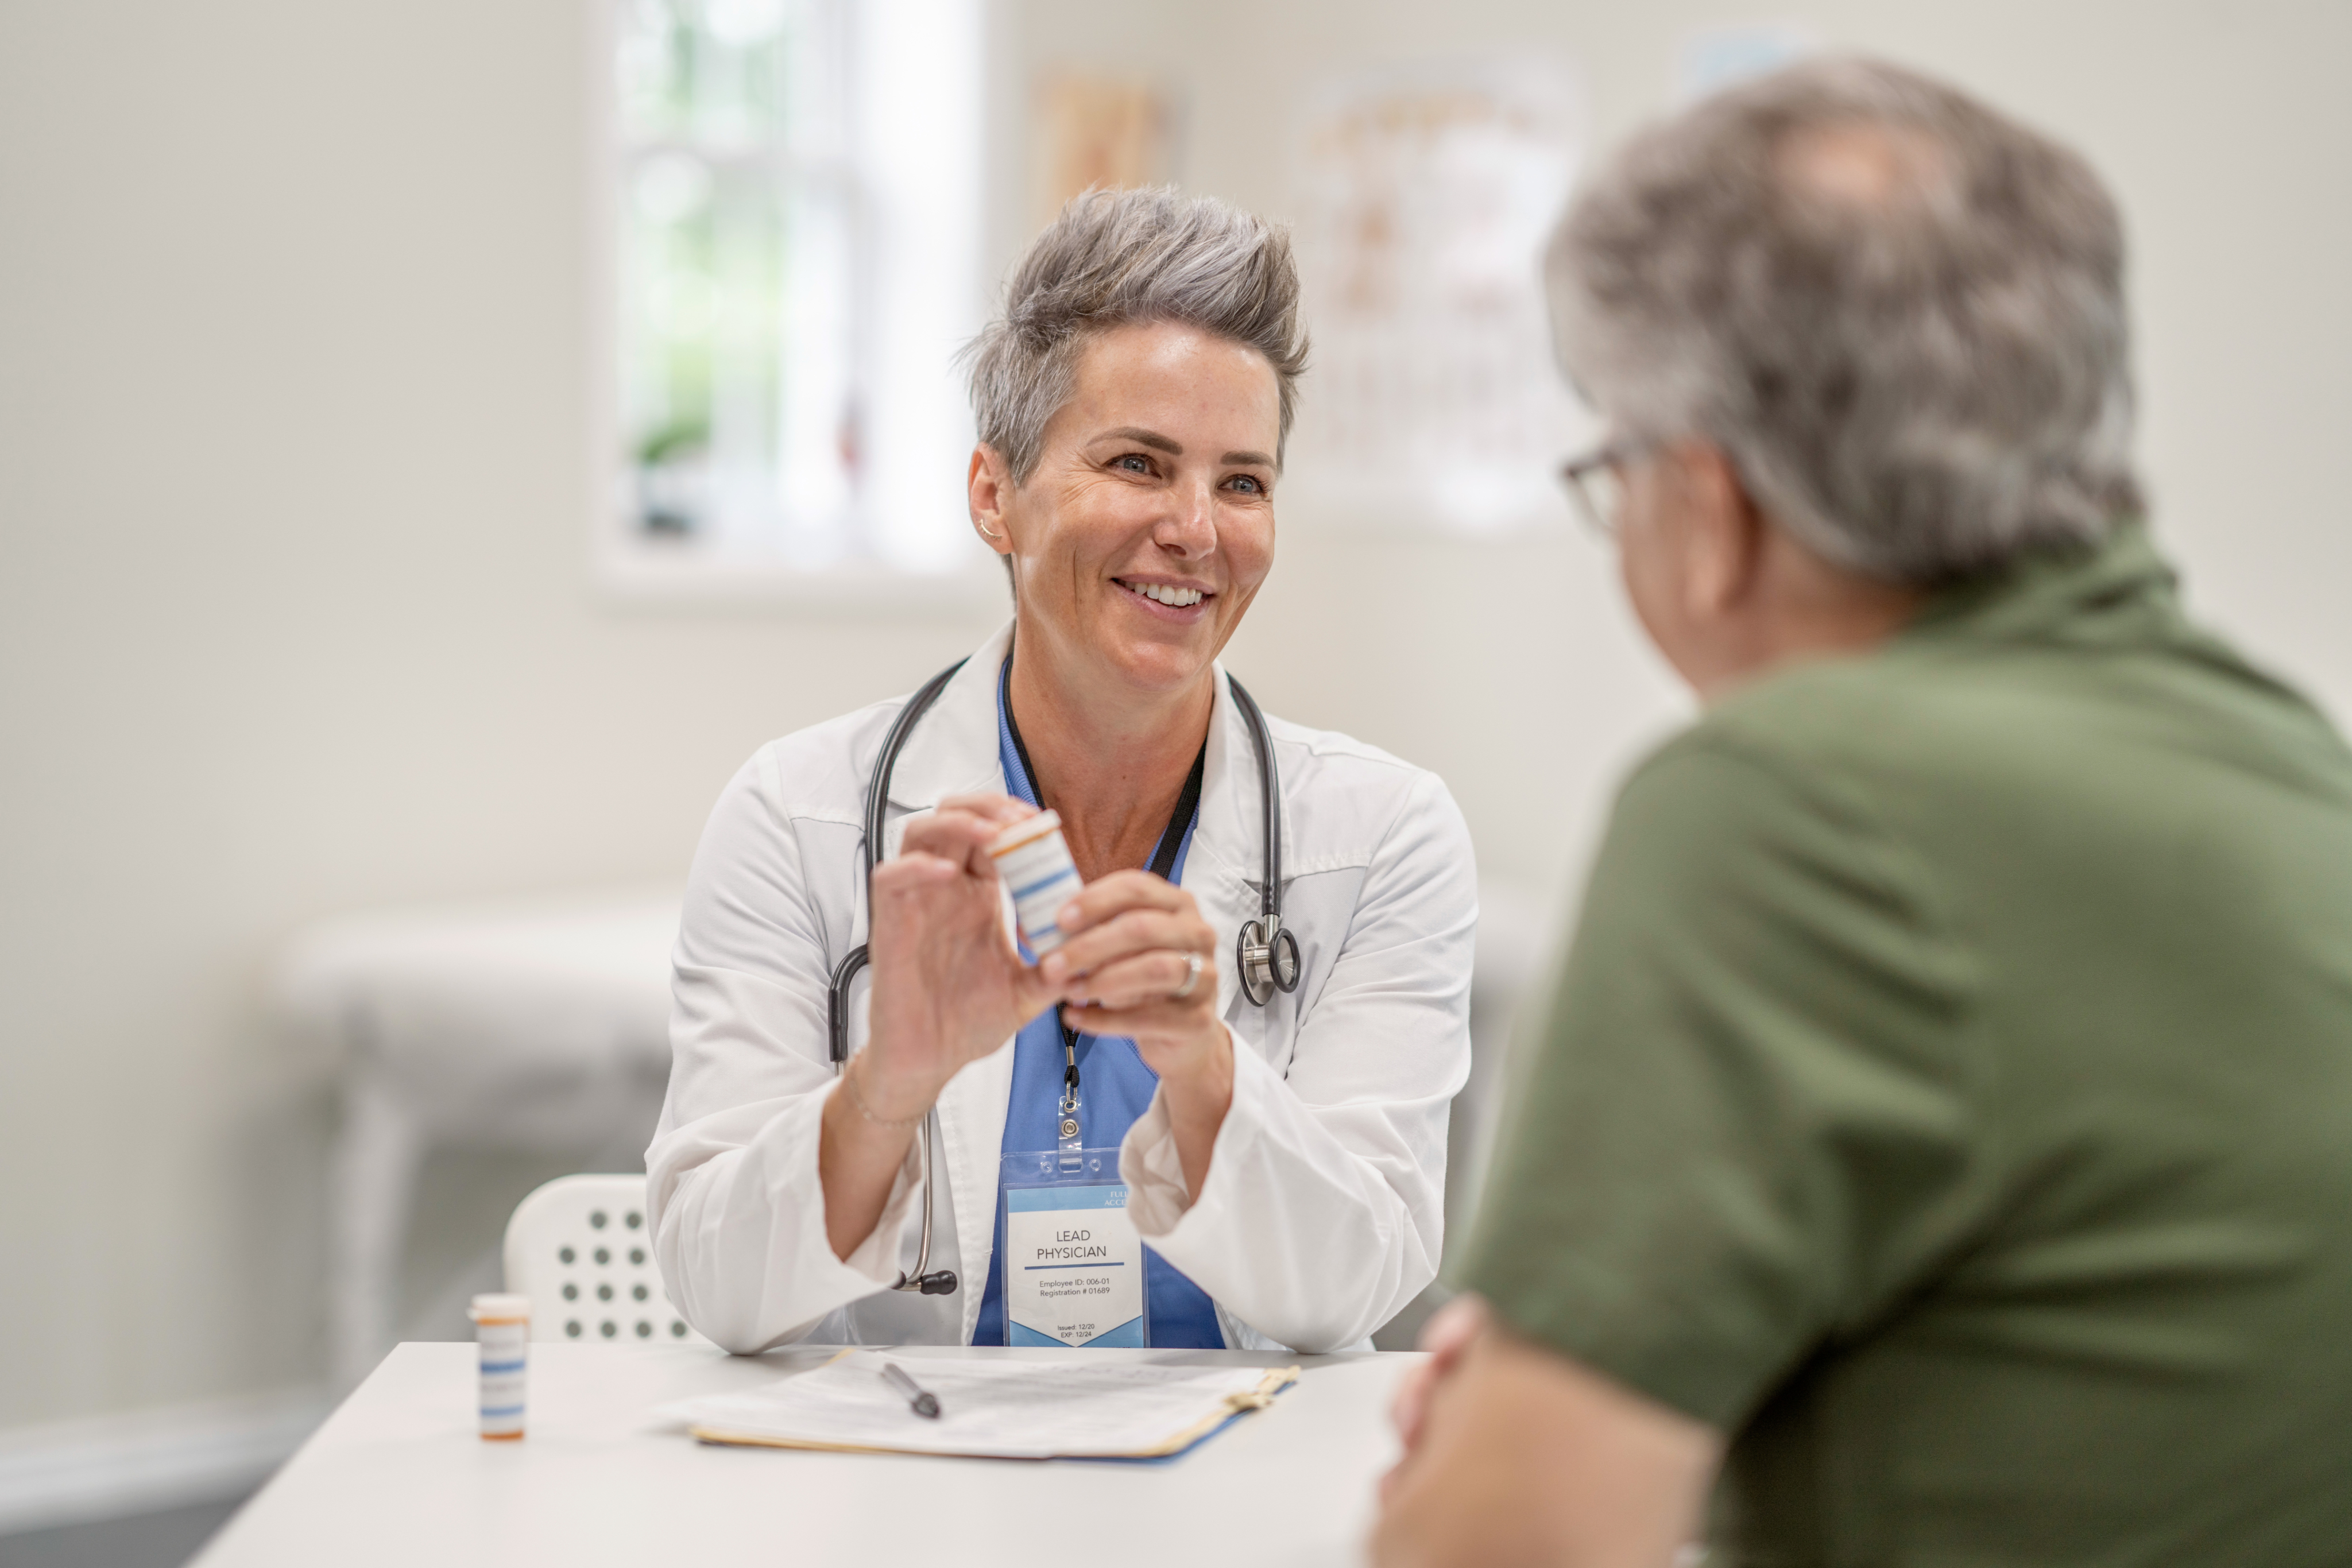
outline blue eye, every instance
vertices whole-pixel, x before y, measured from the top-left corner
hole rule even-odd
[[[1139,473],[1148,473],[1150,468],[1149,460],[1138,454],[1128,454],[1116,460],[1117,464],[1130,472]]]
[[[1248,494],[1264,494],[1264,487],[1261,482],[1252,476],[1235,476],[1233,483],[1237,486],[1245,486]]]

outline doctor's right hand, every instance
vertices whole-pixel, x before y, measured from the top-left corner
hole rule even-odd
[[[1034,809],[1003,795],[954,796],[908,824],[898,855],[876,866],[872,886],[870,1035],[856,1087],[872,1115],[894,1120],[921,1114],[961,1066],[994,1051],[1027,1021],[1059,999],[1060,990],[1021,959],[1003,921],[1001,882],[986,846],[1007,827],[1034,813]]]
[[[999,1049],[1027,1020],[1062,998],[1060,990],[1022,961],[1003,920],[1002,883],[985,847],[1006,827],[1034,810],[1003,795],[949,797],[935,812],[909,822],[899,854],[875,867],[868,959],[873,972],[868,1040],[845,1064],[824,1109],[818,1158],[827,1239],[835,1256],[845,1260],[873,1235],[905,1167],[916,1130],[945,1085],[963,1066]]]

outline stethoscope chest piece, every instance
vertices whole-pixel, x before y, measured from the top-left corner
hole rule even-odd
[[[1297,989],[1301,966],[1298,947],[1290,931],[1279,925],[1278,917],[1270,940],[1261,920],[1245,921],[1237,934],[1235,951],[1236,969],[1244,993],[1254,1005],[1267,1006],[1276,992],[1289,993]]]

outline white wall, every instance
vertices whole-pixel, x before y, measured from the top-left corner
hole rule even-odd
[[[271,946],[307,917],[378,902],[679,877],[719,785],[761,739],[909,684],[977,642],[984,619],[838,620],[774,613],[646,612],[604,605],[588,582],[583,13],[574,0],[320,5],[298,0],[0,9],[0,1425],[199,1396],[316,1376],[320,1095],[260,1028],[259,977]]]
[[[910,683],[975,642],[985,616],[617,609],[591,589],[586,564],[584,0],[320,5],[290,0],[110,5],[0,7],[0,1427],[263,1388],[315,1377],[321,1082],[262,1029],[257,978],[273,943],[311,915],[380,901],[550,889],[680,874],[709,799],[760,739]],[[1581,67],[1604,137],[1664,107],[1679,39],[1702,23],[1796,15],[1822,36],[1937,68],[2084,147],[2121,190],[2137,246],[2147,462],[2160,525],[2208,613],[2343,708],[2352,707],[2352,618],[2336,609],[2352,548],[2335,514],[2336,432],[2352,423],[2352,314],[2340,287],[2352,225],[2352,101],[2336,78],[2352,49],[2352,12],[2336,4],[1822,0],[1763,14],[1697,2],[1003,0],[994,166],[1018,172],[1019,89],[1035,65],[1079,61],[1161,71],[1191,101],[1187,183],[1280,214],[1290,203],[1280,152],[1295,89],[1323,71],[1428,51],[1551,48]],[[1301,480],[1286,497],[1282,567],[1231,656],[1272,707],[1358,733],[1445,771],[1468,810],[1488,873],[1546,886],[1570,875],[1628,750],[1679,709],[1615,602],[1603,554],[1578,536],[1470,545],[1351,531]],[[1026,198],[1010,172],[992,190],[995,257],[1010,254]]]

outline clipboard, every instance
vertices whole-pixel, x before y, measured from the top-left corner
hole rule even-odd
[[[957,1458],[1148,1461],[1181,1456],[1243,1416],[1265,1408],[1298,1379],[1299,1367],[1241,1367],[1056,1357],[1012,1360],[893,1356],[851,1348],[813,1371],[750,1393],[708,1396],[670,1407],[704,1443],[856,1453],[900,1453]],[[935,1421],[917,1416],[879,1375],[885,1360],[894,1360],[938,1399],[942,1413]]]

